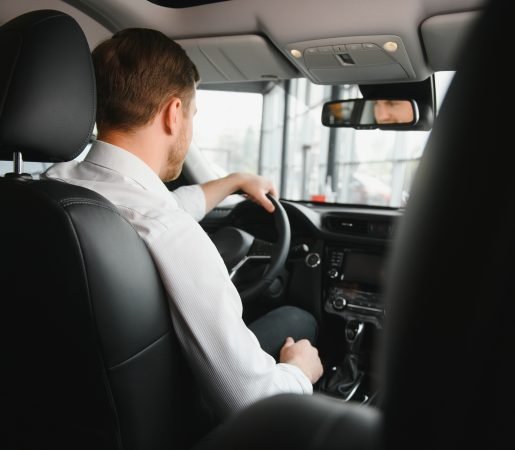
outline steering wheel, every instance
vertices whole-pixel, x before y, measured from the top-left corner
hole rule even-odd
[[[277,237],[277,241],[273,243],[259,239],[247,232],[239,228],[231,226],[225,226],[216,231],[211,237],[221,256],[229,272],[230,277],[237,288],[244,303],[256,298],[267,288],[278,275],[284,266],[289,252],[291,236],[290,224],[286,212],[280,202],[274,196],[266,195],[275,207],[273,216]],[[236,280],[239,272],[248,262],[257,260],[267,262],[267,269],[258,279],[247,282],[244,288],[238,287]],[[243,206],[251,200],[246,200],[240,204],[236,208]],[[264,209],[263,214],[268,214]]]

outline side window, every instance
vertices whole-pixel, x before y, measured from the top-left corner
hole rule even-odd
[[[250,93],[198,90],[196,99],[197,107],[197,113],[194,119],[193,142],[214,167],[216,172],[220,175],[237,171],[258,173],[259,167],[259,161],[263,96],[260,94]]]
[[[52,163],[28,162],[23,162],[23,172],[31,175],[35,179],[52,165]],[[0,176],[3,176],[7,173],[13,172],[13,161],[0,161]],[[89,150],[91,143],[85,147],[85,149],[74,159],[78,160],[82,160]],[[95,124],[91,140],[92,141],[95,139],[97,134],[97,129]]]
[[[52,165],[51,163],[24,162],[23,167],[23,172],[28,173],[34,177],[32,178],[38,178],[40,174],[46,170],[46,169]],[[13,172],[13,161],[0,161],[0,177],[8,173]]]

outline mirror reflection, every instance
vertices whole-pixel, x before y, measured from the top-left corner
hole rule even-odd
[[[349,100],[341,100],[329,102],[324,105],[322,112],[322,122],[324,126],[337,127],[368,128],[372,129],[378,127],[383,128],[415,125],[418,120],[418,113],[416,104],[413,100],[397,99],[353,99]]]

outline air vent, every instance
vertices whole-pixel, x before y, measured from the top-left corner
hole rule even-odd
[[[331,231],[338,233],[368,235],[368,223],[366,220],[358,219],[350,217],[338,216],[327,216],[325,220],[325,224],[327,228]]]
[[[338,233],[359,235],[377,238],[388,238],[392,236],[393,226],[391,222],[387,221],[370,220],[346,216],[334,215],[325,216],[325,227],[330,231]]]

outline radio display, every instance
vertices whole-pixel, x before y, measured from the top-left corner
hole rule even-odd
[[[383,273],[384,258],[381,256],[376,254],[350,251],[345,253],[343,264],[343,280],[345,284],[352,283],[363,284],[377,289],[382,283],[384,274]]]

